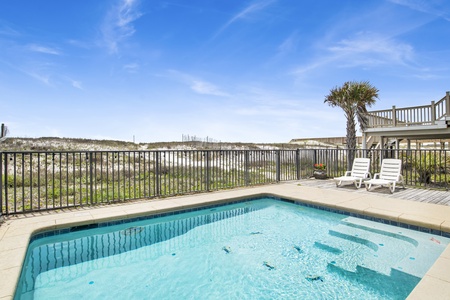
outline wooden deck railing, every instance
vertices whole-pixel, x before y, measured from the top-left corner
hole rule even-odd
[[[436,121],[444,119],[446,116],[450,116],[450,92],[447,92],[445,97],[438,101],[439,102],[431,101],[430,105],[401,108],[392,107],[392,109],[372,111],[368,111],[369,123],[369,128],[390,127],[397,127],[421,125],[432,125],[436,124]]]

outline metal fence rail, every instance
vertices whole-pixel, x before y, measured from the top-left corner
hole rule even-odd
[[[184,150],[150,151],[76,151],[54,152],[0,152],[0,198],[1,214],[16,214],[37,211],[119,202],[134,199],[162,197],[273,183],[308,178],[313,174],[315,163],[325,163],[328,177],[341,176],[352,163],[347,161],[347,150],[339,149],[298,149],[296,150]],[[371,173],[378,173],[382,158],[391,157],[403,159],[403,174],[408,185],[447,188],[448,184],[447,176],[449,156],[446,150],[381,150],[355,150],[355,157],[371,157]]]

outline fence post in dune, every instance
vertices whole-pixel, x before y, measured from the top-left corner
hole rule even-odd
[[[4,185],[5,190],[4,194],[4,198],[5,208],[4,212],[7,216],[9,213],[9,205],[8,198],[9,200],[8,183],[7,179],[8,177],[8,154],[6,153],[5,152],[3,156],[4,158],[4,172],[3,174],[5,178]]]
[[[313,151],[313,166],[318,163],[317,155],[317,151],[315,148]]]
[[[296,176],[297,180],[300,180],[301,179],[300,166],[300,151],[298,148],[296,151],[295,163],[296,167]]]
[[[155,151],[155,196],[157,197],[161,196],[161,189],[160,172],[160,156],[161,152],[159,151]]]
[[[210,151],[208,150],[207,149],[204,153],[205,165],[205,190],[209,192],[210,190]]]
[[[249,150],[244,150],[244,170],[245,186],[248,186],[250,184],[249,167]]]
[[[0,152],[0,222],[2,217],[3,211],[3,154],[4,153]]]
[[[93,195],[93,160],[93,153],[91,152],[89,152],[89,174],[90,180],[89,178],[90,192],[90,202],[91,206],[94,202]]]
[[[280,182],[281,178],[281,165],[280,150],[277,150],[276,153],[276,181],[279,182]]]

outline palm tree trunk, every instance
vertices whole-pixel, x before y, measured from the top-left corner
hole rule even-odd
[[[355,155],[356,145],[356,126],[355,121],[353,116],[347,118],[347,129],[346,127],[347,133],[347,137],[346,135],[347,141],[347,170],[350,170],[352,166]]]

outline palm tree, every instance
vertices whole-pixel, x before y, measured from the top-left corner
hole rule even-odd
[[[348,154],[347,155],[347,163],[349,168],[351,167],[354,157],[354,153],[356,149],[356,127],[355,116],[360,126],[361,130],[364,131],[368,124],[368,120],[366,115],[367,111],[366,107],[372,106],[377,101],[374,99],[378,98],[378,94],[379,90],[373,86],[367,81],[357,82],[353,81],[349,81],[344,83],[342,87],[336,87],[330,90],[330,94],[325,97],[324,103],[328,103],[330,106],[335,107],[337,106],[343,109],[347,120],[346,133]]]

